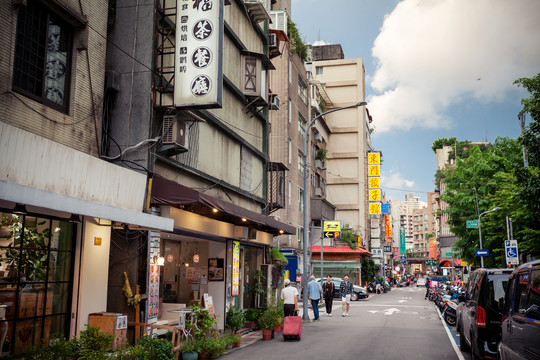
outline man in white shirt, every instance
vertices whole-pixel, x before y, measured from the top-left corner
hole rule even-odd
[[[295,316],[298,309],[298,290],[294,287],[290,286],[290,279],[285,279],[284,283],[285,287],[281,293],[281,298],[284,302],[284,316]]]

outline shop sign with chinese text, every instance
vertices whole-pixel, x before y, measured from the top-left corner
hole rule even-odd
[[[239,270],[240,262],[240,242],[236,241],[232,241],[232,291],[231,296],[239,296],[239,282],[240,274]]]
[[[223,0],[177,0],[175,66],[174,107],[181,108],[220,108],[222,103],[222,92],[223,82],[222,65],[223,43]]]

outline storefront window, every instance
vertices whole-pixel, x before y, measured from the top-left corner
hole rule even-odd
[[[73,259],[74,225],[70,222],[47,218],[7,213],[1,213],[0,232],[0,306],[5,314],[0,320],[1,331],[8,329],[5,339],[0,349],[0,355],[19,353],[29,346],[47,342],[51,334],[62,333],[68,337],[69,330]]]

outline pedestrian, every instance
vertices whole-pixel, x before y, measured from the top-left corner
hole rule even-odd
[[[290,286],[290,280],[285,278],[284,283],[285,287],[281,293],[281,299],[284,303],[284,316],[296,316],[298,309],[298,291],[296,287]]]
[[[375,276],[374,279],[376,288],[376,292],[377,294],[382,293],[382,287],[380,282]]]
[[[314,320],[317,321],[319,320],[319,312],[318,305],[321,300],[322,302],[322,288],[320,283],[316,281],[314,276],[312,275],[311,274],[310,281],[307,288],[308,292],[308,300],[310,300],[313,308],[314,316]]]
[[[333,276],[329,275],[327,277],[327,282],[325,282],[322,286],[326,308],[327,317],[328,316],[332,317],[331,316],[334,295],[335,287],[334,283],[331,281]]]
[[[430,285],[431,287],[431,282],[430,278],[427,278],[427,280],[425,284],[426,290],[425,299],[429,298],[428,297],[429,291]]]
[[[340,296],[342,299],[342,316],[349,316],[349,308],[351,295],[353,294],[353,286],[352,282],[349,281],[349,276],[345,275],[343,280],[340,285]]]

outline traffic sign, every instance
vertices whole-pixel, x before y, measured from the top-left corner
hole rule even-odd
[[[383,249],[385,253],[392,253],[392,246],[383,246]]]
[[[339,239],[341,236],[341,225],[340,221],[324,221],[323,227],[324,237],[326,238],[330,238]]]
[[[405,256],[401,256],[400,260],[401,264],[405,265],[406,264],[407,264],[406,258]]]
[[[475,252],[475,256],[480,257],[484,257],[489,256],[489,249],[476,249]]]
[[[478,220],[467,220],[466,223],[466,228],[469,229],[477,229],[478,227]]]
[[[505,248],[506,260],[507,264],[516,265],[520,264],[519,263],[518,252],[518,248],[517,241],[515,240],[506,240],[505,243]]]

